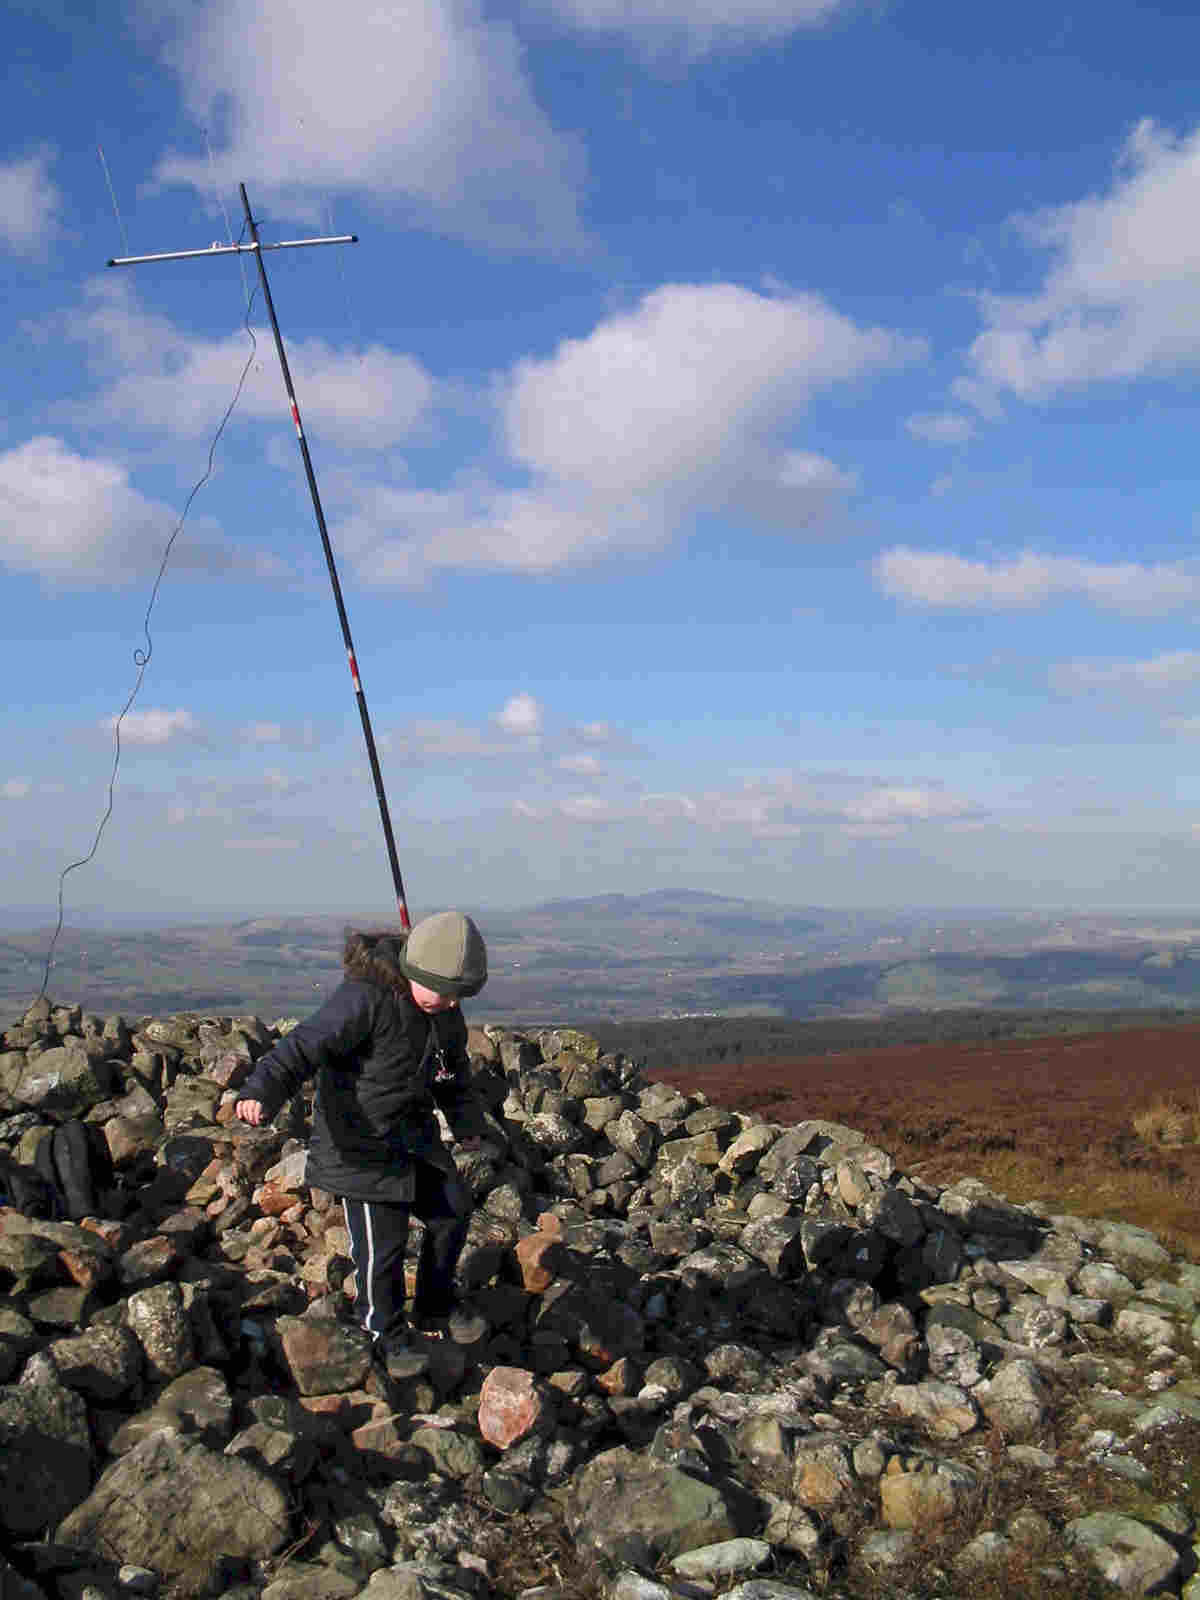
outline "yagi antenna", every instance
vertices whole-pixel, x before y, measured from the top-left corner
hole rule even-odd
[[[402,929],[408,931],[411,925],[379,761],[328,530],[265,267],[265,251],[359,242],[355,234],[261,243],[244,184],[238,184],[250,243],[213,244],[206,248],[109,259],[109,267],[249,253],[254,255],[308,484],[346,650],[382,824]]]

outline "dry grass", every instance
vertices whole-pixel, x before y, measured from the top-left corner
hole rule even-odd
[[[1119,1219],[1150,1228],[1178,1252],[1200,1260],[1200,1098],[1200,1025],[1042,1038],[915,1046],[747,1064],[732,1074],[727,1063],[671,1070],[669,1079],[681,1087],[704,1090],[714,1102],[786,1122],[822,1117],[858,1128],[893,1155],[901,1169],[939,1183],[975,1177],[1017,1202],[1035,1202],[1050,1212]]]
[[[1132,1117],[1131,1124],[1139,1139],[1150,1145],[1182,1146],[1200,1142],[1200,1107],[1194,1099],[1190,1107],[1182,1104],[1176,1099],[1158,1096],[1147,1106]]]
[[[507,1517],[492,1512],[488,1526],[473,1548],[487,1560],[493,1589],[504,1600],[514,1600],[529,1589],[546,1587],[548,1600],[604,1600],[607,1574],[601,1563],[593,1556],[580,1550],[567,1532],[561,1513],[548,1502],[539,1509]]]

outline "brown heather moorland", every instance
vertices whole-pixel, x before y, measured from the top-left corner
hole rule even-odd
[[[684,1089],[703,1091],[715,1103],[787,1123],[813,1118],[834,1120],[860,1130],[892,1155],[901,1170],[940,1184],[975,1177],[1016,1203],[1035,1202],[1047,1212],[1113,1218],[1150,1228],[1174,1251],[1200,1261],[1200,1023],[1035,1038],[889,1047],[777,1060],[674,1067],[660,1075]]]

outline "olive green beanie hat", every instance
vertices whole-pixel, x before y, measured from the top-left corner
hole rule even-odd
[[[470,917],[456,911],[446,911],[427,917],[416,924],[409,933],[399,959],[399,967],[406,977],[439,994],[459,999],[477,994],[488,980],[486,946],[477,926]]]

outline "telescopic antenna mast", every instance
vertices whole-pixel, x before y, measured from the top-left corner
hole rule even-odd
[[[265,266],[265,251],[325,245],[358,243],[358,235],[325,236],[263,244],[260,238],[244,184],[238,184],[250,243],[214,244],[206,248],[109,259],[108,266],[132,266],[146,263],[248,253],[254,256],[274,339],[283,381],[296,433],[337,610],[362,727],[390,865],[401,927],[408,932],[411,924],[377,751],[334,557],[319,492]]]

